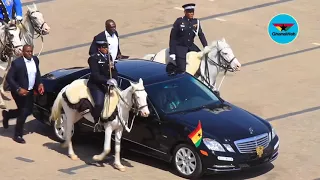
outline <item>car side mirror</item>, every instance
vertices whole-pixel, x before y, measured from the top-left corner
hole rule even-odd
[[[220,92],[218,91],[213,91],[213,92],[216,96],[220,97]]]

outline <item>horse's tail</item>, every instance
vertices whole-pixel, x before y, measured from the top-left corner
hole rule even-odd
[[[51,114],[49,119],[51,120],[49,121],[55,121],[60,119],[61,118],[62,102],[63,99],[62,94],[64,93],[67,86],[63,88],[59,93],[56,98],[52,107]]]

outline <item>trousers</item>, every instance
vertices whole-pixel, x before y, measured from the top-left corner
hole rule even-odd
[[[186,70],[186,56],[188,52],[193,51],[199,52],[200,50],[195,44],[191,44],[193,45],[188,47],[186,46],[177,46],[176,49],[177,53],[176,54],[176,59],[177,71],[180,72],[185,72]]]
[[[96,123],[97,122],[98,122],[102,111],[104,106],[105,91],[101,90],[103,89],[97,88],[91,88],[89,87],[90,92],[92,97],[95,104],[94,109],[93,107],[92,115]]]
[[[15,129],[15,136],[23,136],[23,130],[25,122],[28,116],[32,113],[33,105],[33,90],[30,90],[28,94],[25,96],[21,96],[19,95],[15,92],[11,92],[11,94],[14,100],[17,107],[17,109],[12,109],[8,110],[7,117],[8,119],[17,118]]]

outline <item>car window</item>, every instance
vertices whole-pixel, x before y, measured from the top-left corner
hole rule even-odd
[[[157,114],[153,106],[152,105],[152,104],[148,98],[147,103],[150,114],[154,115],[152,116],[157,116]]]
[[[183,76],[183,77],[164,82],[153,84],[146,87],[146,90],[150,99],[158,111],[161,111],[165,113],[170,113],[179,112],[183,111],[190,110],[214,103],[220,102],[219,98],[215,96],[213,92],[208,88],[192,76]]]
[[[124,90],[130,86],[132,85],[130,83],[127,79],[121,78],[121,82],[120,87],[121,90]]]
[[[121,78],[119,76],[118,81],[119,81],[118,84],[120,84],[120,89],[123,90],[129,87],[130,86],[132,85],[130,83],[127,79]],[[148,98],[147,102],[150,113],[151,114],[152,114],[156,116],[157,116],[157,114],[153,106],[152,105],[152,104]]]

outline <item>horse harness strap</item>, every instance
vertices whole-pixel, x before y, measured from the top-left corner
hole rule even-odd
[[[119,115],[119,113],[117,113],[117,115],[122,126],[126,128],[124,129],[128,132],[130,132],[132,128],[134,121],[135,117],[138,115],[139,111],[140,110],[145,107],[147,107],[147,103],[146,105],[143,105],[137,108],[131,107],[129,105],[123,98],[119,92],[119,91],[117,88],[116,91],[120,98],[126,105],[127,106],[131,108],[129,109],[133,109],[134,113],[134,115],[132,119],[131,127],[129,128],[128,129],[125,123],[124,125],[124,122]],[[144,89],[139,89],[134,91],[132,96],[133,96],[132,98],[133,104],[136,104],[136,99],[133,97],[135,96],[134,93],[137,91],[144,91]]]
[[[43,39],[42,35],[43,27],[46,22],[43,22],[40,27],[35,27],[34,24],[34,20],[31,15],[36,12],[41,12],[37,10],[36,11],[30,12],[29,11],[27,15],[28,17],[32,23],[31,23],[33,27],[34,28],[36,33],[38,33],[38,36],[34,39],[36,39],[41,36]]]
[[[216,59],[218,59],[218,63],[214,62],[211,58],[210,59],[207,53],[205,56],[207,62],[208,58],[210,61],[211,62],[217,66],[223,68],[225,71],[226,74],[226,71],[230,71],[231,73],[233,71],[231,67],[231,63],[233,62],[236,57],[234,56],[229,63],[221,54],[222,49],[218,51],[217,54],[218,58]],[[222,59],[227,65],[222,65],[221,60]]]
[[[200,75],[203,80],[207,83],[210,88],[214,87],[211,85],[209,75],[210,75],[209,70],[208,64],[208,60],[217,66],[217,71],[219,71],[218,67],[220,67],[224,69],[224,76],[226,75],[227,71],[232,71],[231,64],[236,57],[233,57],[229,63],[221,54],[222,49],[217,52],[218,59],[217,57],[218,62],[219,63],[217,63],[210,58],[209,59],[208,52],[205,56],[205,75],[208,77],[206,78],[201,75]],[[223,61],[226,61],[224,62],[228,64],[226,66],[222,65],[221,61],[221,57]]]

